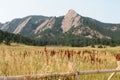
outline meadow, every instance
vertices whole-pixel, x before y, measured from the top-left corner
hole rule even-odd
[[[120,47],[111,47],[107,46],[106,48],[100,48],[82,47],[71,47],[53,46],[40,47],[36,46],[28,46],[20,44],[15,44],[15,43],[10,46],[7,46],[3,44],[0,44],[0,76],[9,76],[14,75],[12,76],[19,75],[38,74],[54,73],[55,72],[59,73],[64,72],[71,72],[71,70],[69,66],[69,61],[71,60],[74,62],[75,66],[78,71],[82,70],[93,70],[110,69],[114,69],[117,67],[116,60],[114,54],[120,53]],[[106,73],[108,74],[99,74],[85,75],[81,75],[79,76],[80,80],[107,80],[108,76],[109,78],[110,73]],[[113,78],[113,80],[119,80],[120,78],[119,73],[117,73]],[[70,79],[63,79],[66,80],[72,80],[72,78]],[[53,80],[52,77],[51,79],[47,79],[49,80]]]

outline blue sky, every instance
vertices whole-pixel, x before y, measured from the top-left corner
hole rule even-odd
[[[120,0],[1,0],[0,3],[0,22],[4,22],[9,21],[15,18],[21,18],[30,15],[37,15],[54,16],[58,16],[65,15],[69,9],[73,9],[78,13],[83,16],[85,16],[93,18],[103,22],[110,23],[120,23]]]

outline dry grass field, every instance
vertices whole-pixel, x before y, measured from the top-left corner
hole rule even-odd
[[[0,76],[18,75],[37,74],[42,74],[58,72],[58,73],[63,72],[70,72],[71,70],[69,67],[69,60],[73,60],[77,70],[93,70],[110,69],[114,69],[117,67],[116,60],[113,54],[120,53],[120,47],[112,47],[100,48],[82,47],[84,48],[76,47],[62,47],[52,46],[42,47],[28,46],[14,43],[10,46],[7,46],[3,44],[0,44]],[[84,75],[80,75],[80,80],[107,80],[108,76],[109,78],[110,73],[106,73],[108,74],[100,74]],[[117,73],[113,78],[113,80],[119,80],[120,78],[119,73]],[[66,80],[68,80],[67,78]]]

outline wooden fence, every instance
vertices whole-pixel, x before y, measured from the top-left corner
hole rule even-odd
[[[26,75],[12,76],[0,76],[0,80],[39,80],[37,79],[42,80],[40,79],[45,80],[49,80],[46,78],[51,77],[58,77],[57,79],[55,78],[54,80],[62,80],[60,79],[58,78],[60,77],[65,77],[74,76],[74,80],[79,80],[78,74],[79,75],[84,75],[93,74],[108,73],[112,73],[108,78],[108,80],[112,80],[111,79],[116,72],[120,72],[120,54],[117,54],[116,58],[117,62],[117,66],[119,66],[115,69],[109,70],[96,70],[82,71],[77,71],[75,66],[73,60],[70,60],[69,64],[70,62],[69,66],[70,64],[69,68],[70,67],[72,72],[58,73],[43,74],[38,74],[30,75]],[[52,80],[54,79],[49,79]],[[44,78],[46,79],[43,79]]]
[[[0,76],[0,80],[31,80],[32,78],[32,80],[36,79],[40,79],[50,77],[55,77],[53,76],[60,77],[73,76],[77,75],[76,74],[71,72],[72,73],[68,72],[64,72],[66,73],[55,73],[45,74],[41,74],[27,75],[13,76]],[[77,71],[77,74],[80,75],[86,75],[93,74],[106,73],[119,72],[120,72],[120,70],[112,69],[114,70],[96,70],[82,71]],[[59,79],[58,78],[58,80],[59,80]]]

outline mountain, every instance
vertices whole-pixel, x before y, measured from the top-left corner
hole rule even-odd
[[[0,22],[0,29],[3,25],[2,22],[1,24]]]
[[[4,23],[5,24],[0,23],[0,29],[3,31],[5,31],[16,34],[20,34],[24,36],[36,39],[39,39],[44,37],[55,38],[59,36],[60,37],[64,37],[64,38],[71,35],[72,36],[80,36],[91,39],[95,38],[104,39],[120,39],[119,34],[120,36],[120,24],[118,24],[104,23],[94,19],[87,17],[82,16],[78,14],[78,13],[71,9],[70,9],[66,15],[58,17],[53,16],[55,17],[38,16],[33,15],[22,18],[13,19],[12,21]]]
[[[69,31],[72,27],[76,27],[81,25],[82,24],[80,20],[81,18],[82,17],[73,10],[69,10],[68,12],[64,17],[63,21],[62,22],[62,27],[61,25],[63,32],[65,32]]]
[[[36,27],[47,19],[49,17],[39,16],[29,16],[22,18],[14,19],[10,22],[7,22],[1,26],[1,30],[16,34],[20,34],[24,36],[28,36],[33,33],[34,33],[33,30],[37,28]]]

